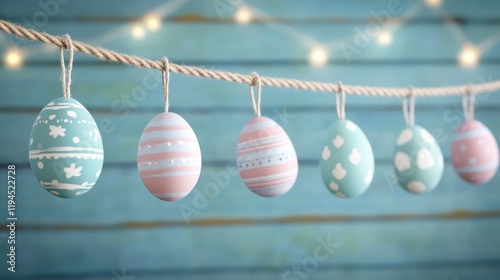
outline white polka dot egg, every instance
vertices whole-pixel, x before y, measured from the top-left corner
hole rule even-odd
[[[35,121],[31,132],[29,150],[29,159],[34,175],[43,187],[52,194],[64,198],[70,198],[84,194],[93,187],[100,175],[103,162],[103,145],[98,128],[93,118],[83,105],[74,99],[62,97],[55,99],[42,109]]]
[[[324,141],[320,162],[320,166],[323,182],[328,189],[338,197],[343,198],[347,198],[359,196],[365,192],[371,184],[374,173],[374,158],[371,146],[364,132],[353,122],[349,120],[339,120],[330,127]]]
[[[183,198],[194,188],[199,178],[201,171],[201,153],[198,141],[194,132],[188,123],[181,117],[174,113],[161,113],[151,120],[144,130],[141,136],[138,148],[137,163],[140,176],[145,186],[153,195],[162,200],[169,201],[175,201]]]
[[[442,153],[440,148],[433,136],[425,129],[417,125],[412,125],[405,128],[400,134],[397,140],[394,156],[394,160],[393,164],[395,173],[399,184],[406,190],[412,193],[422,193],[431,191],[437,186],[442,176],[444,166]]]

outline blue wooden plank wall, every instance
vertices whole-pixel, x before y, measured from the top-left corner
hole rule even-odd
[[[168,203],[155,199],[140,182],[135,161],[137,146],[143,128],[163,107],[159,72],[103,62],[80,54],[75,55],[72,93],[93,115],[100,127],[105,147],[105,161],[100,180],[88,194],[70,201],[54,197],[39,186],[28,165],[28,145],[31,126],[39,111],[51,100],[62,95],[58,53],[56,47],[25,41],[0,32],[0,54],[17,45],[25,55],[24,65],[18,70],[0,66],[0,166],[5,175],[7,164],[17,164],[17,190],[16,273],[7,272],[7,231],[4,225],[0,232],[0,279],[372,279],[498,279],[500,269],[500,175],[483,186],[472,186],[460,181],[449,162],[452,134],[463,118],[460,97],[418,98],[416,104],[416,122],[436,135],[445,156],[444,177],[435,191],[424,195],[410,195],[395,184],[391,168],[393,144],[404,125],[400,99],[347,96],[346,115],[364,130],[374,149],[376,168],[373,184],[363,196],[345,201],[331,195],[321,182],[318,161],[325,130],[337,119],[331,94],[263,87],[262,112],[282,125],[295,145],[300,165],[298,181],[289,194],[271,199],[258,197],[245,188],[234,167],[236,142],[241,127],[253,116],[247,86],[172,74],[170,84],[171,110],[183,116],[197,133],[203,155],[203,170],[195,190],[181,201]],[[243,1],[101,1],[41,0],[41,1],[0,1],[0,17],[38,30],[60,35],[69,33],[73,38],[115,50],[158,59],[165,55],[175,62],[246,73],[333,82],[339,80],[349,84],[399,87],[414,86],[421,87],[476,83],[500,78],[499,1],[444,1],[441,9],[432,10],[422,1],[401,0],[398,20],[390,25],[394,39],[390,46],[379,46],[373,37],[347,60],[340,47],[343,42],[355,46],[357,30],[365,28],[369,20],[392,5],[390,0],[326,1],[247,1],[256,21],[242,25],[232,19]],[[477,96],[476,117],[491,129],[496,138],[500,140],[500,93]],[[164,17],[159,31],[148,31],[139,41],[130,35],[132,25],[151,10]],[[480,62],[475,68],[464,68],[457,64],[456,57],[467,40],[483,49]],[[329,63],[321,67],[310,66],[307,59],[314,44],[322,44],[329,49]],[[1,191],[1,224],[6,223],[7,191]],[[456,20],[453,25],[442,17]]]

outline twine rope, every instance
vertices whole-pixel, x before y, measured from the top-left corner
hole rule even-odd
[[[462,102],[465,120],[470,121],[474,120],[474,116],[475,96],[476,92],[475,91],[474,85],[470,84],[468,93],[463,95],[462,98]]]
[[[64,37],[64,43],[66,47],[69,51],[69,60],[67,69],[66,70],[64,59],[64,47],[60,46],[60,52],[61,74],[61,79],[64,97],[68,98],[72,97],[71,96],[70,86],[72,81],[71,76],[73,65],[74,51],[74,47],[71,39],[69,35],[67,33]]]
[[[336,109],[339,120],[344,120],[345,118],[345,94],[343,85],[340,81],[336,83],[339,90],[335,93],[336,105]]]
[[[254,79],[255,82],[249,85],[250,91],[250,95],[253,109],[256,116],[259,117],[261,116],[261,111],[260,107],[261,103],[261,80],[259,76],[256,72],[252,72],[251,75]],[[253,88],[255,86],[257,86],[257,100],[255,100]]]
[[[105,49],[93,46],[83,42],[75,41],[72,42],[74,50],[96,57],[101,60],[106,60],[142,68],[164,70],[164,65],[162,62]],[[254,85],[254,79],[251,75],[247,75],[225,71],[211,70],[199,67],[170,63],[169,71],[175,73],[239,83],[245,83],[249,85]],[[340,91],[339,84],[290,79],[267,77],[260,77],[261,85],[278,87],[282,87],[313,91],[336,92]],[[68,48],[63,37],[40,32],[17,25],[4,20],[0,20],[0,30],[19,37],[54,45],[63,48]],[[371,96],[402,97],[406,97],[408,90],[405,88],[375,87],[348,85],[343,85],[342,87],[345,94],[351,94]],[[458,86],[424,88],[416,88],[412,91],[415,97],[425,97],[459,95],[467,94],[471,85],[458,85]],[[500,89],[500,80],[474,84],[474,88],[476,94],[496,91]]]
[[[165,112],[168,112],[169,108],[169,87],[170,71],[169,60],[165,57],[164,56],[162,60],[164,67],[164,69],[162,69],[162,82],[164,98],[164,108]]]
[[[403,97],[403,103],[402,101],[404,119],[407,126],[409,126],[414,125],[414,121],[415,101],[414,89],[415,88],[411,87],[406,91],[408,92],[407,96]],[[410,100],[409,103],[409,107],[408,104],[408,99]]]

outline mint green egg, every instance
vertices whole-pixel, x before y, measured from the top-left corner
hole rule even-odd
[[[394,158],[393,165],[398,182],[406,191],[413,193],[423,193],[431,191],[437,186],[442,176],[444,166],[442,153],[438,144],[432,135],[425,129],[417,125],[412,125],[406,127],[399,135],[393,157]]]
[[[69,198],[82,195],[88,191],[94,186],[100,175],[103,163],[103,146],[99,130],[92,116],[82,104],[72,98],[59,97],[53,100],[44,107],[37,117],[32,128],[29,146],[29,159],[32,170],[39,183],[50,193],[58,197]]]
[[[326,187],[337,196],[343,198],[355,197],[364,193],[368,188],[372,182],[374,171],[374,158],[371,146],[367,138],[361,129],[354,123],[348,120],[339,120],[332,125],[328,130],[322,149],[320,164],[320,168],[323,181]]]

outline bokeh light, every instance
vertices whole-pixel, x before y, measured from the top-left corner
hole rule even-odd
[[[4,56],[4,60],[5,66],[9,69],[16,69],[20,68],[23,64],[24,58],[22,53],[19,49],[15,48],[11,48],[6,51],[6,52]]]
[[[328,54],[326,49],[322,46],[316,46],[311,49],[309,57],[309,63],[312,65],[317,67],[322,66],[326,64],[328,60]]]

